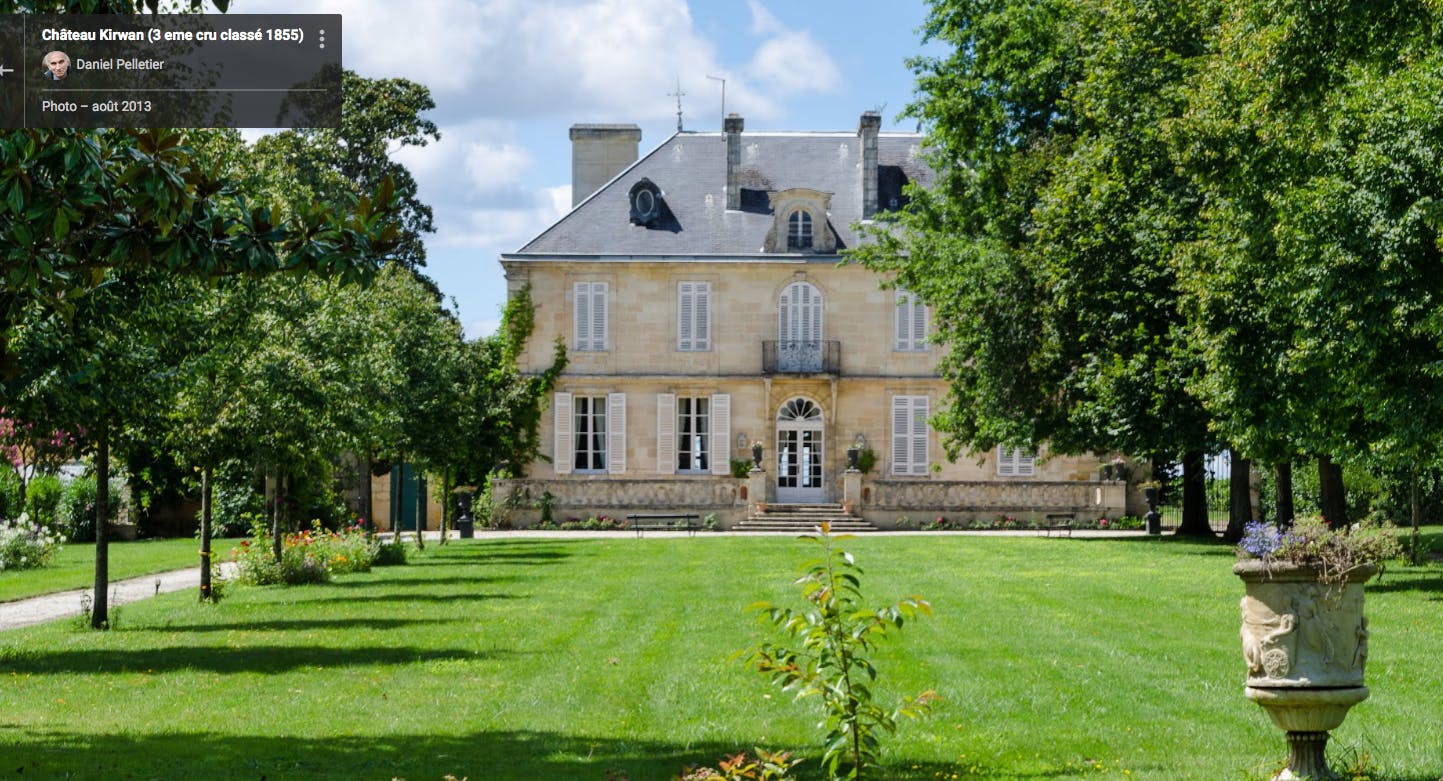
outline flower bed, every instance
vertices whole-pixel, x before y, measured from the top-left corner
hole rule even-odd
[[[12,521],[0,521],[0,571],[41,567],[53,561],[60,548],[62,537],[57,533],[38,524],[31,523],[28,515],[22,513],[19,518]]]
[[[238,582],[253,585],[317,583],[329,581],[336,574],[369,571],[380,551],[380,544],[358,524],[333,532],[324,531],[317,523],[312,529],[283,536],[280,560],[275,559],[271,536],[261,530],[232,550],[232,559],[238,564]]]
[[[1049,527],[1044,519],[1018,517],[1004,514],[993,518],[972,518],[950,519],[945,516],[938,516],[932,519],[919,522],[906,516],[899,518],[896,524],[898,529],[915,529],[923,531],[997,531],[1042,530]],[[1140,530],[1146,527],[1143,519],[1133,516],[1122,516],[1117,518],[1077,519],[1070,522],[1073,529],[1094,530]]]

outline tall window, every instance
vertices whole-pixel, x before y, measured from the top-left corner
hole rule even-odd
[[[1008,448],[1000,445],[997,450],[998,476],[1035,476],[1035,452],[1018,448]]]
[[[576,396],[573,400],[573,466],[576,471],[599,472],[606,470],[607,434],[607,396]]]
[[[710,282],[679,282],[678,287],[678,351],[708,351],[710,347]]]
[[[656,396],[657,421],[656,438],[657,471],[662,474],[676,473],[726,475],[730,473],[730,394],[713,394],[709,396],[680,397],[670,393],[663,393]]]
[[[789,250],[810,249],[813,245],[813,236],[812,217],[808,212],[799,209],[792,212],[788,219],[788,241],[787,245]]]
[[[711,443],[709,397],[679,397],[677,401],[677,471],[682,472],[708,472],[710,468],[710,447]]]
[[[901,289],[896,289],[896,299],[894,351],[927,351],[927,307],[915,293]]]
[[[579,351],[605,351],[607,347],[607,314],[608,282],[577,282],[574,287],[574,337],[575,349]]]
[[[892,431],[892,474],[925,476],[928,472],[928,433],[929,401],[927,396],[893,396],[892,401],[893,426]]]

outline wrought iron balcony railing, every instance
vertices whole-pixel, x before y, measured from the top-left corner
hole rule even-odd
[[[840,374],[840,341],[785,341],[767,340],[762,342],[763,350],[763,374]]]

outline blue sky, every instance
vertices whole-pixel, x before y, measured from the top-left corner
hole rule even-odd
[[[429,115],[441,130],[443,140],[423,149],[408,148],[396,154],[417,176],[421,198],[434,208],[437,232],[427,237],[428,273],[453,300],[469,335],[479,336],[494,330],[505,295],[498,254],[516,250],[565,213],[570,204],[570,126],[575,123],[626,122],[642,126],[641,155],[660,144],[676,130],[676,88],[680,81],[684,127],[689,130],[718,130],[722,113],[722,85],[709,77],[725,78],[726,111],[742,114],[748,130],[854,130],[863,110],[882,110],[885,129],[915,129],[915,122],[896,119],[913,96],[913,77],[904,60],[923,51],[918,31],[928,10],[924,0],[457,0],[233,0],[231,13],[342,13],[344,65],[366,77],[404,77],[428,86],[438,107]]]

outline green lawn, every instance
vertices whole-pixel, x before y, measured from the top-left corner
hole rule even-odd
[[[92,587],[94,580],[94,543],[68,543],[63,545],[55,563],[41,569],[0,571],[0,603],[59,591]],[[108,546],[110,579],[115,580],[183,568],[199,566],[199,542],[192,539],[172,539],[113,542]],[[217,541],[217,550],[228,551],[232,541]]]
[[[692,539],[478,540],[430,548],[414,563],[306,588],[233,588],[220,606],[203,606],[186,592],[120,607],[111,633],[83,632],[73,621],[0,634],[0,778],[410,779],[605,781],[608,769],[622,769],[632,781],[672,778],[681,766],[759,744],[818,756],[815,703],[796,704],[730,658],[765,632],[742,608],[757,599],[792,599],[791,580],[811,547],[787,538],[702,537]],[[1242,585],[1231,575],[1228,549],[1166,540],[1104,540],[937,536],[860,538],[846,544],[868,573],[864,587],[874,603],[917,592],[933,600],[937,616],[910,624],[877,660],[889,696],[935,687],[945,698],[927,721],[906,724],[888,747],[889,777],[911,781],[959,778],[1026,779],[1120,778],[1225,781],[1266,778],[1287,758],[1282,735],[1245,697],[1237,628]],[[1355,708],[1333,740],[1339,754],[1367,755],[1380,780],[1436,781],[1443,772],[1442,571],[1432,569],[1395,568],[1369,589],[1371,699]]]

